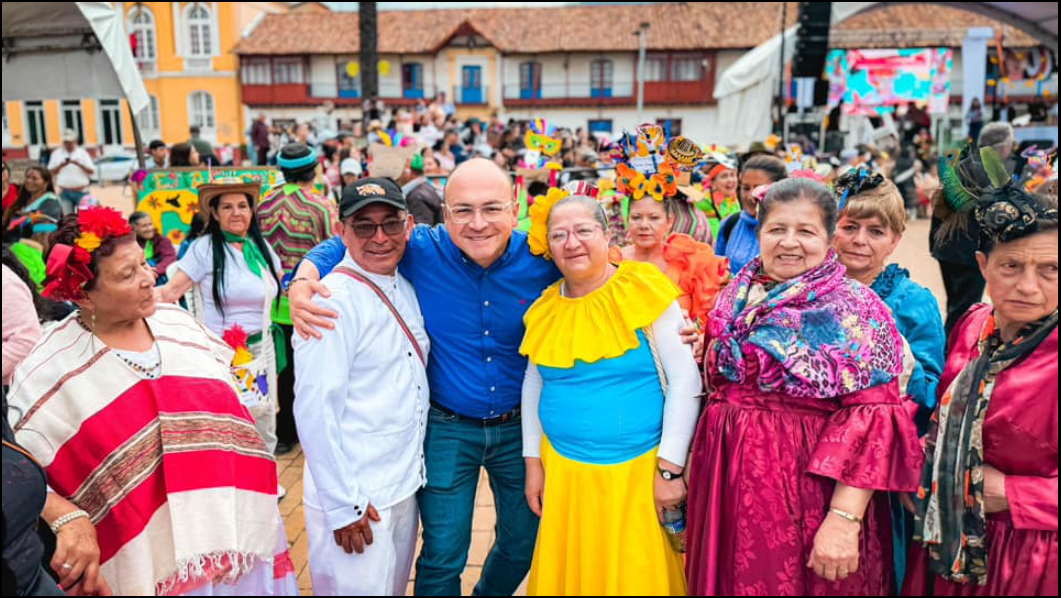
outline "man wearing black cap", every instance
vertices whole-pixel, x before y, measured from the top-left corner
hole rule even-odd
[[[345,187],[340,204],[340,235],[347,250],[339,266],[322,280],[331,297],[316,297],[315,302],[340,314],[338,325],[323,333],[321,340],[295,339],[296,395],[294,413],[307,465],[304,476],[304,506],[313,588],[318,595],[405,595],[419,531],[416,492],[426,483],[423,450],[429,404],[426,365],[429,342],[413,286],[397,272],[414,224],[402,192],[391,179],[367,178]]]

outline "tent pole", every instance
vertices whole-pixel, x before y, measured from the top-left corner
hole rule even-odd
[[[139,168],[144,169],[146,164],[142,140],[138,124],[137,116],[132,112],[131,104],[127,98],[126,103],[130,116],[130,117],[134,139],[135,149]]]

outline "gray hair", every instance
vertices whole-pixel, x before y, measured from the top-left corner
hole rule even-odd
[[[1007,122],[993,122],[984,126],[979,135],[977,142],[978,147],[991,147],[1004,159],[1010,155],[1016,142],[1013,126]]]
[[[801,199],[809,200],[818,208],[821,213],[823,225],[831,241],[836,229],[838,214],[838,207],[836,199],[828,186],[810,179],[800,178],[787,178],[772,184],[766,194],[759,207],[758,218],[760,230],[769,213],[777,208],[779,204],[788,203]]]
[[[580,205],[602,226],[603,230],[608,231],[608,219],[603,208],[597,200],[591,197],[583,195],[572,195],[559,200],[550,211],[550,216],[548,222],[551,226],[551,217],[557,208],[570,204]]]

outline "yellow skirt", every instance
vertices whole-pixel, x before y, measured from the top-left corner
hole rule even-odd
[[[656,448],[624,463],[612,465],[588,464],[565,458],[555,451],[547,439],[542,440],[542,459],[545,472],[544,506],[527,587],[527,595],[631,595],[640,596],[663,595],[686,596],[686,585],[681,555],[673,550],[657,518],[654,503],[653,482],[657,467]]]

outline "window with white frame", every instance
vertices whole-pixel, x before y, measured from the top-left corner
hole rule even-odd
[[[134,7],[129,16],[129,29],[135,45],[133,54],[138,66],[142,72],[146,71],[150,72],[154,70],[157,57],[155,22],[152,12],[145,6],[140,5]]]
[[[613,82],[613,62],[608,59],[596,59],[591,64],[590,76],[591,88],[591,97],[611,97]]]
[[[644,70],[644,80],[649,82],[664,81],[667,79],[667,56],[648,56],[645,61]]]
[[[520,64],[519,70],[520,76],[520,99],[541,99],[541,84],[542,66],[540,62],[534,61],[528,61]]]
[[[189,126],[197,126],[203,129],[213,129],[216,124],[214,110],[214,102],[211,94],[203,91],[197,91],[189,95]]]
[[[99,101],[100,123],[100,141],[103,146],[120,146],[123,142],[123,138],[121,118],[121,104],[119,100],[115,99],[103,99]]]
[[[671,61],[671,69],[670,80],[675,81],[699,81],[701,78],[701,58],[694,56],[674,56]]]
[[[336,69],[338,88],[338,95],[342,98],[357,98],[360,94],[360,73],[358,69],[357,76],[351,76],[349,67],[348,66],[352,61],[345,59],[337,60]]]
[[[28,146],[37,146],[46,144],[46,119],[45,112],[42,101],[24,101],[26,128],[26,140]]]
[[[273,58],[273,75],[275,84],[300,84],[304,82],[303,77],[303,63],[301,58],[296,57]]]
[[[268,58],[244,58],[241,63],[241,79],[243,84],[252,85],[268,85],[272,83],[271,63]]]
[[[149,103],[137,116],[137,120],[140,131],[143,135],[153,134],[157,137],[161,130],[160,123],[160,115],[159,102],[157,97],[153,95],[149,95]]]
[[[187,10],[186,23],[188,35],[188,53],[190,57],[199,58],[208,57],[212,55],[211,15],[209,9],[202,3],[192,3]]]

